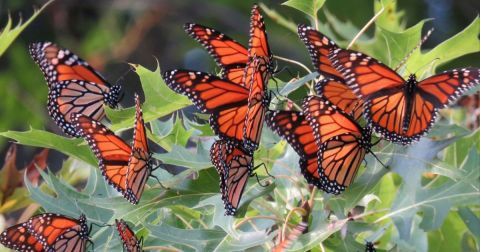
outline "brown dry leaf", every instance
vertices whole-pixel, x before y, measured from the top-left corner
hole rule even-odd
[[[5,157],[5,162],[0,173],[0,191],[2,195],[0,204],[4,204],[7,198],[11,196],[14,192],[17,187],[22,183],[21,181],[22,177],[22,173],[17,170],[16,165],[17,148],[15,144],[12,144],[8,150]]]
[[[35,156],[31,162],[22,170],[27,172],[27,177],[33,185],[37,186],[40,176],[40,174],[37,168],[42,169],[40,170],[45,170],[47,166],[47,161],[49,150],[49,149],[44,148],[41,152],[36,155]]]

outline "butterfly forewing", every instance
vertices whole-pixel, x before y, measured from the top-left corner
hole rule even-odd
[[[186,32],[193,38],[202,44],[222,69],[222,78],[224,78],[238,84],[244,85],[243,80],[244,69],[248,60],[248,52],[246,48],[234,40],[224,34],[217,31],[211,28],[197,24],[187,23],[184,27]]]
[[[266,113],[266,122],[269,127],[288,142],[290,144],[300,157],[299,164],[302,173],[307,181],[321,189],[322,187],[320,177],[318,170],[318,156],[319,146],[316,145],[313,129],[305,118],[304,113],[293,111],[270,111]]]
[[[326,77],[334,78],[338,80],[343,80],[343,75],[336,70],[332,65],[332,63],[328,56],[330,51],[336,49],[337,45],[330,39],[326,36],[309,26],[302,24],[298,26],[298,34],[301,39],[304,43],[308,50],[312,61],[315,68],[318,72]]]
[[[127,188],[126,183],[129,161],[131,153],[131,147],[129,146],[120,138],[98,121],[95,121],[83,115],[77,114],[72,114],[72,121],[76,128],[87,141],[90,147],[94,152],[99,162],[99,166],[103,175],[110,185],[111,185],[125,197]]]
[[[242,86],[209,74],[182,70],[175,70],[164,72],[163,77],[169,87],[173,90],[177,92],[188,96],[201,111],[205,113],[211,113],[210,124],[215,133],[221,138],[238,145],[243,145],[243,136],[248,100],[249,90]]]
[[[30,55],[39,66],[45,77],[50,88],[51,87],[62,81],[71,80],[80,80],[92,82],[102,85],[110,86],[110,84],[95,70],[85,61],[69,50],[62,48],[51,42],[38,42],[30,44],[29,49]]]
[[[363,112],[363,103],[343,81],[339,81],[333,78],[325,78],[315,83],[315,89],[318,95],[322,96],[329,100],[333,104],[347,113],[352,115],[355,120],[357,120],[362,116]]]

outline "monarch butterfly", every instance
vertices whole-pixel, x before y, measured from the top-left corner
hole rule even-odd
[[[427,133],[435,122],[438,115],[438,110],[457,100],[464,92],[480,83],[480,69],[474,68],[453,69],[430,77],[418,82],[415,74],[411,74],[406,81],[398,74],[387,66],[372,58],[359,52],[337,48],[329,53],[329,57],[338,71],[342,73],[347,83],[354,92],[364,103],[364,115],[373,128],[388,140],[406,145],[414,141],[418,141],[420,137]]]
[[[81,114],[72,114],[72,121],[77,129],[87,141],[99,161],[99,166],[105,179],[128,200],[133,204],[138,204],[144,189],[146,182],[152,171],[151,158],[151,154],[148,147],[144,123],[140,106],[140,101],[138,95],[135,95],[136,109],[136,116],[134,132],[134,138],[132,148],[101,123]]]
[[[298,238],[308,227],[308,223],[304,222],[300,222],[299,224],[294,227],[288,235],[287,237],[281,237],[283,238],[273,249],[272,247],[272,252],[281,252],[285,251],[292,246],[292,245]]]
[[[112,86],[97,72],[86,62],[70,51],[62,48],[50,42],[39,42],[37,43],[32,43],[29,50],[30,54],[34,60],[39,66],[45,77],[49,88],[48,103],[47,107],[50,115],[59,127],[67,134],[71,136],[80,137],[71,123],[70,119],[72,113],[80,113],[90,117],[96,120],[101,120],[105,115],[103,107],[104,103],[113,108],[116,107],[120,99],[121,86]]]
[[[329,38],[311,27],[306,25],[300,24],[298,27],[298,35],[304,43],[308,50],[315,68],[322,76],[320,80],[316,83],[315,88],[316,92],[347,113],[352,114],[355,119],[359,119],[363,112],[362,103],[348,86],[343,78],[343,75],[336,70],[332,65],[332,63],[328,57],[330,51],[338,48],[338,45]]]
[[[184,70],[177,70],[164,73],[164,78],[169,86],[177,92],[188,95],[201,111],[212,113],[210,123],[215,133],[222,139],[228,140],[236,145],[244,145],[246,149],[253,150],[258,149],[264,117],[264,113],[270,99],[267,93],[267,83],[274,70],[272,64],[272,55],[268,45],[264,22],[257,5],[254,5],[252,9],[250,38],[248,51],[240,44],[227,36],[210,28],[195,24],[185,24],[185,30],[205,47],[223,69],[222,79],[198,72],[192,72]],[[207,82],[218,80],[230,83],[218,86],[212,83],[205,89]],[[234,98],[229,101],[230,95]],[[200,81],[192,81],[197,78]]]
[[[266,122],[269,127],[288,142],[300,157],[299,161],[299,165],[301,172],[309,184],[310,183],[323,190],[323,186],[321,177],[321,173],[319,173],[318,156],[319,148],[316,143],[313,129],[308,122],[302,112],[290,111],[268,111],[266,114]]]
[[[352,117],[336,107],[328,101],[316,96],[309,96],[304,100],[303,107],[306,118],[313,129],[316,143],[319,147],[318,156],[318,171],[320,176],[322,189],[329,193],[338,194],[345,190],[353,181],[360,166],[367,152],[370,152],[371,145],[371,128],[362,128]]]
[[[244,76],[245,82],[250,87],[248,99],[248,108],[245,120],[244,135],[244,146],[249,150],[253,151],[257,149],[259,145],[262,130],[265,116],[265,112],[268,108],[270,101],[270,96],[268,92],[268,82],[274,72],[273,55],[269,47],[267,35],[263,18],[257,5],[253,5],[250,24],[250,35],[248,56],[249,60],[246,67]]]
[[[48,213],[32,216],[27,222],[18,224],[11,227],[4,231],[0,236],[0,242],[7,247],[19,251],[39,251],[76,252],[85,251],[87,242],[91,242],[89,236],[90,231],[87,225],[85,215],[82,214],[78,220],[58,214]]]
[[[126,252],[140,252],[142,251],[141,246],[142,240],[143,242],[143,237],[139,240],[136,238],[134,233],[130,228],[125,221],[121,219],[119,220],[115,219],[117,230],[121,239],[123,243],[123,247],[128,251]]]
[[[239,205],[244,190],[249,178],[252,174],[253,168],[253,158],[251,153],[240,148],[236,147],[224,140],[217,140],[211,147],[210,155],[212,162],[218,173],[220,178],[220,188],[224,205],[226,211],[225,215],[234,215]]]

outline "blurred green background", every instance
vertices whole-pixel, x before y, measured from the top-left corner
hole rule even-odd
[[[184,22],[194,22],[213,27],[246,44],[248,37],[250,7],[257,1],[211,0],[207,1],[114,0],[98,1],[89,0],[81,1],[58,1],[52,3],[40,15],[20,36],[0,59],[0,132],[11,130],[27,131],[30,126],[62,134],[58,128],[48,116],[46,106],[47,86],[38,68],[28,54],[28,44],[35,41],[52,41],[72,50],[96,68],[112,83],[120,83],[126,92],[141,92],[138,76],[130,71],[127,62],[137,63],[153,69],[158,59],[163,70],[174,68],[188,68],[203,71],[212,72],[215,67],[214,63],[200,45],[186,35],[183,29]],[[410,26],[425,18],[433,18],[426,27],[435,27],[435,32],[422,48],[430,48],[460,31],[474,19],[480,8],[480,0],[403,0],[398,2],[398,9],[403,11],[405,26]],[[279,25],[269,17],[265,17],[268,29],[270,45],[274,54],[298,60],[311,67],[307,51],[295,33]],[[359,0],[331,0],[326,2],[326,10],[341,20],[360,28],[373,16],[373,1]],[[38,8],[47,1],[18,0],[0,0],[0,27],[4,26],[10,13],[15,23],[30,16],[34,7]],[[299,12],[281,4],[283,1],[262,1],[265,5],[297,23],[310,23],[308,19]],[[442,69],[464,66],[480,66],[478,53],[461,58],[440,68]],[[23,167],[37,150],[20,146],[19,166]],[[0,138],[0,159],[2,163],[8,145],[6,138]],[[51,152],[49,165],[52,169],[60,165],[58,154]],[[128,107],[133,103],[133,99],[124,99],[121,104]],[[288,79],[292,76],[285,72],[279,78]],[[302,70],[289,66],[289,70],[294,73]],[[325,21],[325,14],[321,11],[320,19]],[[371,35],[373,31],[373,27],[366,32]]]

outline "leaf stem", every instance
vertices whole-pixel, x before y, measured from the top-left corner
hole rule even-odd
[[[149,247],[144,247],[141,249],[146,250],[151,250],[168,251],[177,252],[182,251],[175,248],[163,246],[147,246]]]
[[[269,219],[278,222],[282,222],[282,219],[272,216],[258,215],[256,216],[251,216],[243,219],[236,224],[234,225],[234,229],[237,229],[241,226],[247,222],[251,220],[258,219]]]
[[[374,15],[367,23],[356,35],[352,40],[347,47],[347,49],[350,49],[351,47],[358,39],[371,25],[383,12],[385,8],[384,9],[383,5],[379,12]]]
[[[297,65],[304,69],[305,70],[310,74],[311,73],[310,69],[300,62],[290,59],[276,55],[272,56],[276,59],[293,64]]]

